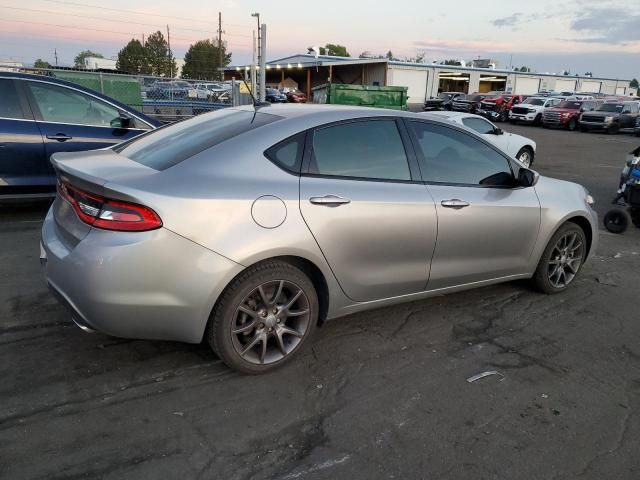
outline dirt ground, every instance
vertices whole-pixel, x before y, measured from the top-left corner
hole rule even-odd
[[[39,229],[47,205],[0,207],[0,478],[15,479],[345,479],[640,479],[640,323],[638,289],[640,282],[640,228],[618,236],[602,232],[599,250],[570,290],[561,295],[547,296],[533,292],[526,282],[510,283],[359,314],[326,323],[317,333],[310,348],[287,367],[261,377],[240,376],[226,368],[206,346],[118,339],[80,331],[47,291],[38,260]],[[614,192],[625,156],[640,140],[626,135],[583,134],[504,125],[505,129],[532,137],[539,143],[535,166],[542,174],[578,181],[593,193],[601,216]],[[466,378],[489,369],[502,373],[469,383]]]

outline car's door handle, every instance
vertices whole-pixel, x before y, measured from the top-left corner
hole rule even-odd
[[[51,140],[56,140],[60,142],[63,142],[71,139],[74,138],[65,134],[59,133],[58,134],[52,135],[47,135],[47,138]]]
[[[332,206],[338,206],[351,203],[350,199],[337,196],[333,195],[326,195],[319,197],[312,197],[309,199],[310,203],[317,205]]]
[[[441,201],[441,205],[446,208],[461,209],[466,207],[470,205],[468,202],[458,199],[452,199],[448,200],[445,200]]]

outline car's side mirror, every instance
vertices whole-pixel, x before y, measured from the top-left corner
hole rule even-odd
[[[504,132],[503,131],[501,128],[495,128],[493,133],[496,135],[503,135]]]
[[[536,172],[527,168],[521,167],[518,174],[518,181],[519,185],[525,187],[529,187],[533,186],[537,184],[540,175]]]
[[[129,128],[132,124],[133,120],[127,113],[121,112],[119,117],[113,119],[110,123],[112,128],[120,129]]]

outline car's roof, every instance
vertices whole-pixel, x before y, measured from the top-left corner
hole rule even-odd
[[[423,118],[423,116],[412,112],[398,110],[369,107],[364,107],[344,105],[322,104],[307,103],[305,104],[274,104],[258,107],[258,112],[276,115],[286,118],[310,117],[315,115],[324,116],[334,113],[341,117],[345,117],[352,116],[356,118],[361,117],[390,116],[404,116],[418,118]],[[239,107],[230,107],[240,110],[245,110],[252,111],[253,107],[250,105]]]
[[[442,117],[449,119],[459,119],[465,117],[475,117],[482,118],[481,116],[464,112],[446,111],[437,111],[433,112],[426,112],[419,115],[423,116],[427,116]]]

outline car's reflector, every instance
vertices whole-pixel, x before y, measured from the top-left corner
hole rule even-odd
[[[79,218],[84,222],[95,227],[108,230],[123,231],[147,231],[162,227],[162,222],[160,218],[152,209],[138,204],[109,199],[86,192],[58,179],[57,188],[59,195],[71,204]]]

